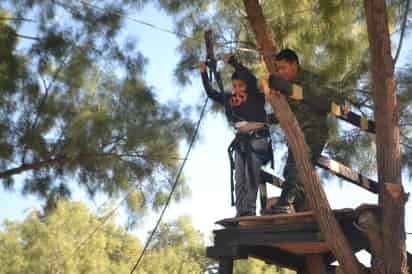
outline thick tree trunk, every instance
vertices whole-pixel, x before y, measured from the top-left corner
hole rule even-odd
[[[368,239],[370,247],[369,251],[372,256],[371,269],[371,273],[376,274],[384,274],[383,253],[383,244],[381,234],[381,225],[379,221],[379,217],[381,210],[377,211],[373,209],[369,210],[359,210],[364,206],[360,206],[357,210],[360,213],[357,219],[357,226],[360,231],[364,232]]]
[[[315,254],[311,255],[306,255],[305,258],[305,274],[327,274],[326,266],[323,256],[320,254]]]
[[[274,110],[281,127],[285,133],[289,146],[294,156],[298,170],[298,176],[303,182],[309,206],[313,210],[327,245],[336,257],[346,273],[350,274],[365,273],[353,254],[350,246],[333,214],[324,191],[319,177],[309,157],[309,148],[304,139],[304,136],[284,96],[272,93],[268,98]],[[258,0],[243,0],[248,18],[248,19],[254,31],[258,49],[264,51],[264,60],[269,71],[273,74],[276,70],[274,55],[266,53],[271,52],[276,53],[276,45],[271,32],[266,23],[261,6],[259,4]]]
[[[406,273],[407,269],[406,260],[406,251],[404,225],[404,196],[401,179],[401,168],[399,126],[399,119],[397,110],[396,83],[394,73],[394,63],[391,55],[390,38],[388,26],[386,5],[385,0],[364,0],[370,48],[370,59],[375,110],[378,175],[380,186],[380,194],[379,201],[382,207],[382,233],[384,265],[385,273]]]

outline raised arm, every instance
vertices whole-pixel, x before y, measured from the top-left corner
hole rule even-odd
[[[207,95],[210,98],[214,101],[223,105],[224,103],[224,97],[223,99],[224,94],[215,90],[211,85],[209,80],[208,77],[206,69],[207,68],[206,64],[202,63],[199,65],[199,69],[201,73],[202,82]]]
[[[250,70],[240,62],[239,62],[233,54],[224,54],[223,57],[224,62],[232,66],[235,70],[235,71],[241,79],[245,80],[247,85],[248,85],[248,92],[251,93],[260,93],[258,88],[257,85],[257,79],[251,70]]]

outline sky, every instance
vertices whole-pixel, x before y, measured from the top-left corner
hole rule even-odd
[[[164,221],[173,220],[182,215],[188,215],[192,216],[194,226],[203,232],[210,245],[211,231],[216,228],[214,224],[217,220],[234,216],[236,210],[230,206],[229,164],[227,156],[227,147],[234,135],[228,126],[223,115],[214,113],[209,111],[202,122],[200,130],[200,139],[190,155],[184,170],[184,174],[192,192],[191,197],[177,204],[172,204],[165,213]],[[160,102],[177,101],[183,106],[199,104],[204,97],[204,91],[199,77],[193,77],[193,84],[183,88],[178,85],[174,79],[173,72],[179,59],[179,54],[176,49],[179,43],[179,39],[171,34],[162,32],[128,21],[123,35],[138,37],[138,48],[148,60],[145,78],[148,84],[154,87],[156,93]],[[363,203],[377,203],[377,196],[351,184],[341,183],[334,178],[325,183],[325,190],[332,208],[336,209],[340,208],[355,207]],[[30,209],[39,207],[40,201],[34,197],[20,195],[18,183],[15,192],[0,188],[0,199],[2,207],[0,214],[0,223],[6,219],[11,220],[22,220]],[[141,20],[154,23],[164,28],[173,29],[173,20],[154,6],[150,6],[145,8],[135,16]],[[145,219],[143,225],[133,232],[143,241],[157,219],[157,214],[153,213]],[[412,232],[412,203],[406,203],[406,230]],[[75,191],[74,199],[86,202],[94,210],[99,203],[90,202],[82,191]],[[401,62],[412,52],[412,39],[408,38],[402,51]],[[405,177],[404,184],[406,192],[412,192],[412,186]],[[278,157],[274,168],[280,173],[283,165]],[[270,187],[269,196],[275,195],[281,192],[277,189]],[[412,239],[408,237],[407,241],[408,249],[412,252]],[[124,216],[120,213],[117,220],[120,224]],[[185,153],[186,146],[182,146],[182,154]],[[275,151],[275,155],[279,154],[283,151]],[[197,120],[198,116],[193,116],[193,120]]]

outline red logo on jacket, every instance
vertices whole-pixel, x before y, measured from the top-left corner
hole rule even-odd
[[[231,106],[236,106],[236,107],[241,105],[242,104],[247,101],[248,95],[246,92],[242,91],[240,92],[238,92],[232,95],[230,102]]]

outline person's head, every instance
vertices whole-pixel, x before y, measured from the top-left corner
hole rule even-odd
[[[257,87],[257,79],[247,71],[245,70],[236,70],[232,75],[231,80],[232,78],[232,86],[236,93],[244,93],[248,91],[246,90],[256,89]]]
[[[299,60],[297,55],[293,50],[289,49],[283,49],[277,54],[275,58],[276,60],[276,64],[279,75],[286,80],[287,80],[291,81],[296,79],[298,73],[299,67]]]

